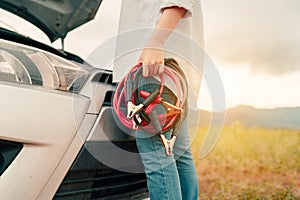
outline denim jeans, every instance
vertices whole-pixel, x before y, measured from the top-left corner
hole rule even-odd
[[[177,136],[176,142],[175,142],[172,156],[166,156],[164,147],[163,146],[158,135],[155,135],[139,129],[136,133],[136,140],[138,149],[144,166],[147,179],[148,190],[149,190],[151,200],[196,200],[198,197],[198,184],[195,166],[190,147],[190,141],[187,123],[187,118],[182,123],[182,124]],[[171,136],[171,131],[165,133],[167,138]]]

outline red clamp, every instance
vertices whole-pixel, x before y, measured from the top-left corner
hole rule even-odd
[[[162,104],[167,110],[167,112],[161,117],[167,118],[174,115],[180,114],[180,113],[184,110],[180,108],[169,103],[165,101],[164,100],[161,96],[162,95],[158,95],[149,105],[145,110],[145,111],[148,115],[154,108],[156,104]],[[142,90],[140,90],[140,96],[143,98],[147,98],[150,94],[149,92]]]

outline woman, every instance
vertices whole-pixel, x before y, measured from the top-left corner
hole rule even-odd
[[[141,45],[146,39],[146,43],[141,50],[137,48],[134,52],[127,55],[118,56],[118,59],[114,65],[114,80],[120,80],[131,65],[128,63],[140,63],[143,67],[143,76],[145,77],[158,75],[163,73],[164,69],[164,58],[169,54],[182,64],[186,64],[180,58],[168,51],[168,46],[172,47],[176,45],[183,48],[185,52],[190,52],[190,54],[195,54],[189,45],[185,44],[177,37],[173,38],[174,42],[166,46],[166,42],[174,32],[182,34],[193,42],[201,46],[203,45],[202,17],[200,1],[194,0],[123,0],[121,10],[119,28],[120,34],[130,30],[132,34],[124,40],[119,40],[116,49],[118,55],[118,50],[130,46],[132,42],[139,44],[139,38],[141,38]],[[136,132],[138,149],[144,165],[147,178],[147,183],[151,200],[162,200],[166,199],[175,200],[187,199],[192,200],[198,198],[198,191],[197,176],[193,159],[190,147],[190,141],[186,119],[182,124],[174,148],[174,155],[167,157],[159,137],[156,135],[150,135],[146,132],[141,130]],[[196,86],[200,87],[199,78],[194,81]]]

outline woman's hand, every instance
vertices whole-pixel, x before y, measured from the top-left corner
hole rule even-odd
[[[138,62],[142,64],[143,70],[143,76],[145,77],[159,75],[163,73],[164,69],[164,52],[162,48],[163,47],[146,47],[142,52],[139,58],[139,60]]]

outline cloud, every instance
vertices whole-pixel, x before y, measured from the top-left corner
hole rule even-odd
[[[280,74],[293,71],[300,70],[300,25],[299,27],[300,14],[299,10],[300,6],[300,1],[296,0],[279,0],[275,1],[267,0],[243,0],[239,1],[233,0],[211,0],[207,1],[203,1],[203,6],[205,26],[206,40],[208,53],[220,61],[233,64],[238,64],[245,63],[250,64],[254,72],[265,72],[273,74]]]

